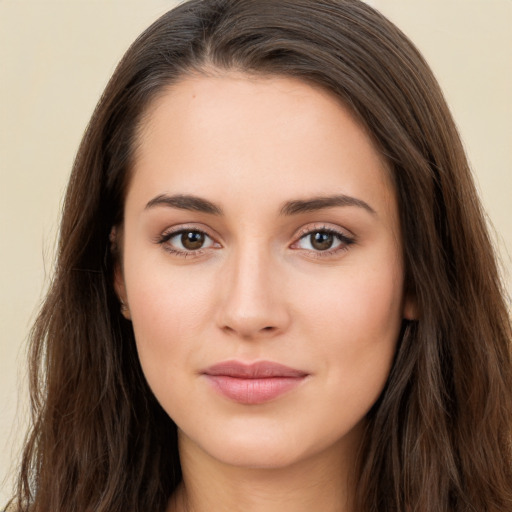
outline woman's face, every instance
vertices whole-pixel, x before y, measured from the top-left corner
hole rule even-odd
[[[133,175],[126,198],[124,223],[118,234],[122,245],[122,261],[116,276],[116,291],[128,306],[143,372],[158,401],[178,426],[181,446],[225,463],[253,467],[280,467],[323,453],[350,450],[357,441],[366,414],[380,394],[389,373],[402,319],[412,308],[403,297],[403,269],[397,203],[385,163],[362,128],[334,96],[293,79],[250,76],[228,73],[212,77],[190,77],[169,88],[152,106],[141,127]]]

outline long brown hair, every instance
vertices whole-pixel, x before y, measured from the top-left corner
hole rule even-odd
[[[161,17],[136,40],[119,64],[91,119],[76,158],[65,201],[54,281],[33,330],[30,361],[33,423],[25,448],[16,498],[21,510],[35,512],[87,512],[163,511],[181,476],[175,425],[152,396],[139,365],[131,324],[122,318],[112,284],[115,249],[108,237],[113,226],[122,223],[123,200],[129,179],[138,126],[151,100],[186,74],[218,69],[294,77],[325,88],[346,104],[363,125],[389,163],[398,198],[403,237],[406,292],[415,296],[420,320],[404,324],[394,364],[384,392],[370,412],[356,479],[358,512],[479,512],[512,510],[512,398],[511,327],[484,218],[459,137],[435,78],[413,44],[392,24],[368,5],[356,0],[190,0]]]

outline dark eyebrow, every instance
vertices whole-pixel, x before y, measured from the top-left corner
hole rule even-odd
[[[362,200],[346,195],[332,195],[334,196],[316,197],[305,200],[295,200],[286,202],[280,211],[281,215],[293,215],[315,211],[328,208],[336,207],[353,206],[361,208],[376,216],[375,210],[368,204]]]
[[[165,194],[162,194],[157,196],[148,202],[145,208],[146,209],[152,208],[158,206],[164,206],[186,210],[195,211],[216,215],[223,215],[223,211],[220,207],[209,201],[192,195],[174,195],[170,196]]]

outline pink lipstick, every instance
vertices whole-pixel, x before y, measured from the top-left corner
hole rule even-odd
[[[226,361],[208,368],[202,372],[218,392],[228,398],[241,404],[254,405],[260,404],[270,401],[295,388],[301,384],[308,375],[306,372],[268,361],[262,361],[251,364],[246,364],[236,361]]]

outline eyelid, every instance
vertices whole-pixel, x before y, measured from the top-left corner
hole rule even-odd
[[[339,226],[327,223],[314,223],[303,226],[298,230],[294,236],[294,239],[297,241],[305,236],[315,232],[322,231],[329,232],[341,236],[342,238],[349,239],[355,242],[356,238],[354,234],[347,229]]]
[[[295,250],[302,251],[318,257],[328,257],[348,249],[348,247],[356,242],[356,237],[348,230],[339,226],[326,223],[313,223],[301,227],[296,233],[293,238],[293,242],[289,247]],[[222,248],[222,246],[218,241],[218,237],[212,234],[210,228],[200,224],[182,224],[166,228],[153,239],[154,243],[161,245],[167,251],[175,255],[187,257],[199,256],[209,250],[214,249]],[[198,232],[203,234],[212,241],[212,245],[194,250],[184,250],[166,245],[172,238],[186,232]],[[323,232],[335,235],[341,243],[335,248],[323,250],[316,250],[297,247],[297,244],[306,237],[311,235],[317,232]]]
[[[345,251],[353,244],[356,243],[356,236],[346,229],[326,223],[314,223],[301,227],[294,237],[294,241],[290,246],[290,248],[310,254],[316,258],[329,257]],[[340,245],[332,249],[320,250],[314,250],[297,247],[300,241],[307,237],[318,232],[323,232],[332,234],[337,237],[340,242]]]
[[[181,224],[167,228],[158,234],[153,240],[153,242],[160,245],[168,252],[178,256],[189,257],[198,256],[213,248],[217,249],[223,246],[217,241],[217,237],[211,234],[209,229],[202,225],[195,224],[191,224]],[[196,232],[204,234],[207,237],[213,242],[210,246],[193,250],[185,250],[167,245],[170,240],[185,232]]]

